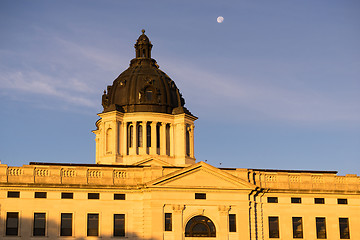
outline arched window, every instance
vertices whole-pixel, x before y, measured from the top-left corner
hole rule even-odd
[[[142,125],[139,124],[137,127],[137,147],[142,147],[143,145],[143,129]]]
[[[108,128],[106,132],[106,150],[107,154],[109,152],[111,152],[111,147],[109,146],[111,146],[112,130],[111,128]]]
[[[192,218],[191,218],[186,225],[185,232],[185,237],[216,237],[216,229],[214,224],[208,217],[202,216],[196,216]]]
[[[186,129],[186,155],[189,156],[190,156],[190,128],[187,124]]]
[[[133,125],[130,125],[128,129],[128,145],[130,148],[133,147]]]

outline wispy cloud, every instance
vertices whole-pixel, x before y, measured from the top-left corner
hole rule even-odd
[[[46,95],[49,97],[49,101],[51,101],[51,98],[59,99],[65,102],[79,106],[94,107],[96,106],[95,102],[91,100],[88,96],[82,96],[86,86],[83,86],[84,84],[75,79],[70,79],[65,84],[63,80],[52,77],[36,71],[28,71],[6,72],[1,71],[0,80],[1,83],[0,88],[10,90],[17,92],[21,92],[29,94],[30,99],[32,95]],[[68,84],[76,87],[69,89]]]
[[[285,84],[281,85],[281,82],[275,83],[271,81],[248,79],[244,77],[223,76],[209,69],[203,69],[183,63],[175,63],[169,60],[166,67],[176,76],[175,82],[181,83],[187,97],[196,101],[194,106],[204,109],[222,112],[227,112],[238,118],[246,119],[250,118],[259,117],[269,119],[308,123],[319,123],[342,122],[346,123],[351,122],[359,122],[360,118],[360,112],[359,97],[352,97],[337,95],[336,98],[333,94],[314,90],[306,87],[296,88]],[[250,111],[254,116],[247,116]]]

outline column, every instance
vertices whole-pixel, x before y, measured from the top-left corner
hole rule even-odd
[[[166,155],[166,123],[161,123],[160,130],[160,155]]]
[[[173,205],[173,230],[175,234],[174,236],[174,240],[182,240],[184,236],[183,237],[184,232],[183,221],[183,211],[185,207],[185,205]]]
[[[174,142],[174,129],[173,124],[170,124],[170,130],[169,128],[170,132],[170,156],[174,156],[174,145],[175,147]]]
[[[151,127],[151,140],[150,155],[156,155],[157,153],[157,145],[156,147],[157,142],[156,135],[156,130],[157,122],[153,121],[153,123],[152,121],[150,125]]]
[[[221,239],[225,239],[223,240],[229,239],[228,232],[229,228],[228,223],[228,213],[230,209],[230,206],[221,205],[219,206],[218,207],[220,218],[219,225],[219,229],[217,229],[218,235],[220,240]]]
[[[127,137],[127,122],[122,122],[120,128],[121,126],[120,137],[120,153],[122,156],[127,155],[127,140],[128,142]]]
[[[142,138],[143,136],[142,142],[142,146],[139,150],[139,154],[141,155],[145,155],[146,153],[146,139],[147,137],[146,132],[147,134],[146,130],[147,126],[146,121],[142,121],[141,123],[138,123],[142,125]]]
[[[190,157],[194,158],[194,125],[191,125],[190,128]]]
[[[113,135],[113,149],[112,153],[113,152],[115,156],[119,154],[119,128],[118,124],[119,124],[116,120],[112,122],[114,127],[113,132],[114,137]]]

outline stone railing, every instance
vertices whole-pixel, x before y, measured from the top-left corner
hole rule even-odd
[[[0,183],[16,183],[20,184],[23,183],[29,184],[33,183],[40,184],[81,184],[104,185],[134,185],[143,184],[144,182],[149,180],[149,176],[161,175],[161,169],[155,170],[151,167],[135,168],[90,167],[82,166],[43,166],[25,165],[22,167],[9,167],[3,164],[0,167]],[[159,174],[151,174],[150,171],[159,171]]]
[[[326,190],[341,190],[356,191],[360,191],[360,177],[356,175],[349,174],[345,176],[337,176],[336,174],[328,173],[311,173],[307,172],[301,173],[271,172],[267,173],[267,172],[256,173],[258,181],[256,184],[260,186],[265,188],[282,189],[293,189]]]

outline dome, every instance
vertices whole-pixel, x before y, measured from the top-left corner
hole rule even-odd
[[[151,53],[152,45],[144,30],[142,30],[142,35],[140,35],[135,45],[136,57],[131,60],[129,68],[120,74],[114,81],[112,85],[107,87],[107,93],[105,90],[102,98],[103,112],[107,112],[116,110],[124,113],[141,112],[154,112],[172,114],[186,113],[192,115],[184,106],[185,102],[180,92],[175,83],[167,74],[160,70],[155,60],[151,58]]]

